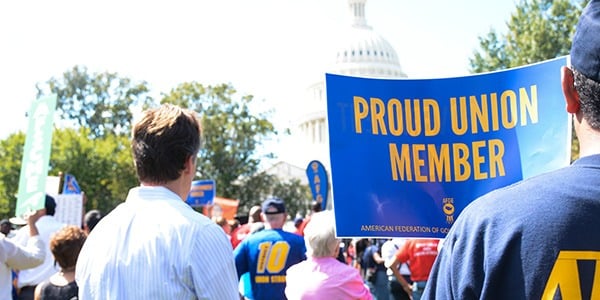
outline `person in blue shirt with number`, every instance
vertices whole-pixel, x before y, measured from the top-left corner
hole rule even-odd
[[[286,299],[284,292],[286,285],[286,272],[289,267],[306,259],[306,247],[302,237],[282,229],[286,221],[287,216],[284,203],[280,198],[270,197],[263,202],[261,215],[265,223],[266,228],[247,237],[234,249],[234,254],[238,277],[247,272],[250,274],[252,295],[243,295],[247,298],[259,300],[264,299]]]

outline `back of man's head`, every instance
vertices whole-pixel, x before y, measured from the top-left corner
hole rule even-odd
[[[262,221],[261,220],[261,216],[262,210],[260,206],[256,205],[250,208],[249,214],[248,223],[253,223]]]
[[[144,111],[142,118],[133,126],[132,146],[134,162],[139,180],[143,182],[158,184],[163,184],[178,179],[181,175],[187,160],[196,155],[201,145],[201,127],[195,112],[183,109],[177,106],[166,104],[157,108]]]
[[[584,9],[579,19],[573,39],[570,55],[572,66],[588,78],[600,83],[600,0],[591,0]]]
[[[45,208],[46,212],[45,214],[50,216],[54,216],[56,207],[56,203],[53,197],[47,194],[46,193],[45,200],[45,204],[44,208]]]
[[[597,131],[600,130],[600,0],[593,0],[585,7],[579,19],[573,39],[570,55],[571,66],[573,71],[573,83],[577,92],[578,97],[577,101],[579,110],[589,126]]]
[[[95,227],[102,217],[101,211],[97,210],[90,210],[85,214],[84,221],[85,229],[86,229],[88,233],[92,231],[94,227]]]
[[[318,212],[322,211],[322,203],[315,201],[313,201],[311,205],[311,211],[314,212]]]
[[[0,233],[5,234],[3,235],[8,235],[10,232],[12,228],[12,225],[8,219],[2,219],[0,222]]]
[[[262,212],[265,218],[265,221],[269,224],[272,229],[278,229],[282,228],[285,223],[286,219],[286,210],[284,201],[282,199],[275,197],[268,197],[262,204]]]

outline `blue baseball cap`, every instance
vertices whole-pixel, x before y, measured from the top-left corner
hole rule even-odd
[[[575,34],[572,41],[572,45],[570,54],[571,64],[575,69],[587,77],[597,82],[600,82],[600,0],[592,0],[584,9],[576,27]]]
[[[262,204],[262,213],[267,214],[274,214],[283,213],[286,211],[284,201],[276,197],[268,197]]]

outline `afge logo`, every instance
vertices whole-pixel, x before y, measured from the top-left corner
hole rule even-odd
[[[454,220],[454,214],[455,210],[454,203],[454,199],[452,198],[443,198],[443,211],[446,216],[446,222],[449,224],[453,224]]]

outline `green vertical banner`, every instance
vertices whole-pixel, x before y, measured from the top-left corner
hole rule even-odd
[[[29,121],[24,148],[23,158],[21,167],[16,208],[16,216],[22,217],[25,213],[43,208],[45,199],[45,188],[49,162],[50,157],[54,115],[57,99],[56,93],[51,95],[42,97],[34,101],[29,112]]]

